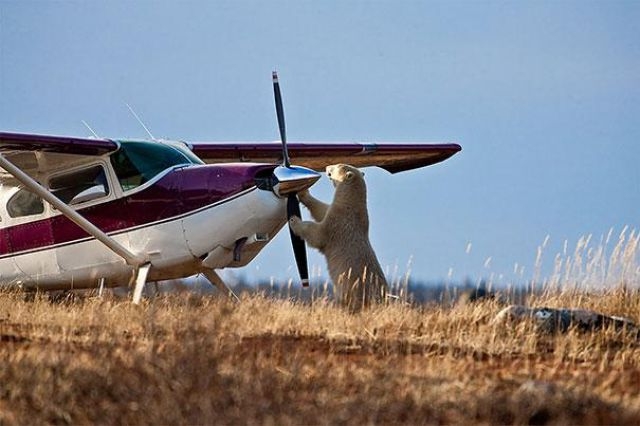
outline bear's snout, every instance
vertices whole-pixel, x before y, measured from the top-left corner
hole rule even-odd
[[[335,165],[331,165],[327,166],[325,170],[328,177],[331,178],[331,177],[336,175],[337,174],[336,169],[338,169],[339,164],[333,164]]]

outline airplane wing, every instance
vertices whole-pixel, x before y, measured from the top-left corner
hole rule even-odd
[[[120,145],[116,142],[106,139],[98,139],[43,135],[0,132],[0,155],[2,155],[30,176],[34,176],[43,170],[62,169],[85,162],[90,161],[97,156],[101,156],[117,150]],[[0,181],[8,185],[11,181],[4,172],[0,172]]]
[[[345,163],[358,167],[378,166],[393,173],[429,166],[445,160],[461,150],[460,144],[452,143],[417,143],[407,144],[385,143],[325,142],[288,142],[289,155],[293,163],[322,172],[328,164]],[[61,165],[69,153],[82,156],[100,156],[118,150],[119,144],[114,140],[0,132],[0,152],[29,174],[37,165],[33,157],[37,152],[55,159],[54,163]],[[282,145],[278,142],[194,142],[188,144],[194,153],[206,163],[251,162],[282,163]]]
[[[4,152],[11,151],[31,151],[50,152],[66,154],[90,155],[99,156],[119,149],[117,143],[107,139],[80,138],[74,137],[27,134],[0,132],[0,151]]]
[[[395,173],[427,166],[438,163],[445,160],[461,150],[461,146],[455,143],[434,144],[428,143],[401,144],[389,143],[383,143],[373,144],[369,143],[337,142],[333,143],[323,142],[288,142],[287,147],[292,163],[319,171],[323,171],[327,165],[339,163],[350,164],[357,167],[378,166],[390,172]],[[259,162],[282,163],[282,147],[280,143],[238,142],[195,142],[189,145],[195,154],[207,163],[232,162]]]

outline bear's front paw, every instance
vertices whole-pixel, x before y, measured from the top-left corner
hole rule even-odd
[[[295,233],[298,228],[299,230],[299,226],[301,223],[301,218],[297,216],[293,215],[289,220],[289,224],[291,228]]]
[[[308,189],[302,191],[297,194],[299,201],[306,205],[309,199],[310,193]]]

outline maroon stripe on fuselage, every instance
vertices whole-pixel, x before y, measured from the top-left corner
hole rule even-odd
[[[117,233],[184,215],[202,208],[231,198],[255,185],[254,176],[260,171],[276,167],[272,165],[241,164],[190,166],[173,170],[144,190],[122,198],[77,210],[87,219],[106,233]],[[87,233],[63,215],[8,227],[0,231],[0,257],[13,254],[41,249],[55,245],[69,243],[91,237]]]

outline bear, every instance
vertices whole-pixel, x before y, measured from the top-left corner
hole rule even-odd
[[[366,186],[363,173],[358,169],[348,164],[337,164],[326,167],[326,173],[335,187],[333,202],[329,205],[315,198],[306,190],[299,193],[298,197],[308,210],[315,221],[302,221],[298,216],[292,216],[290,220],[291,230],[305,241],[312,247],[317,249],[325,256],[330,277],[334,287],[334,293],[338,302],[352,312],[357,312],[376,303],[385,302],[387,293],[387,281],[369,240],[369,220],[368,216]]]

